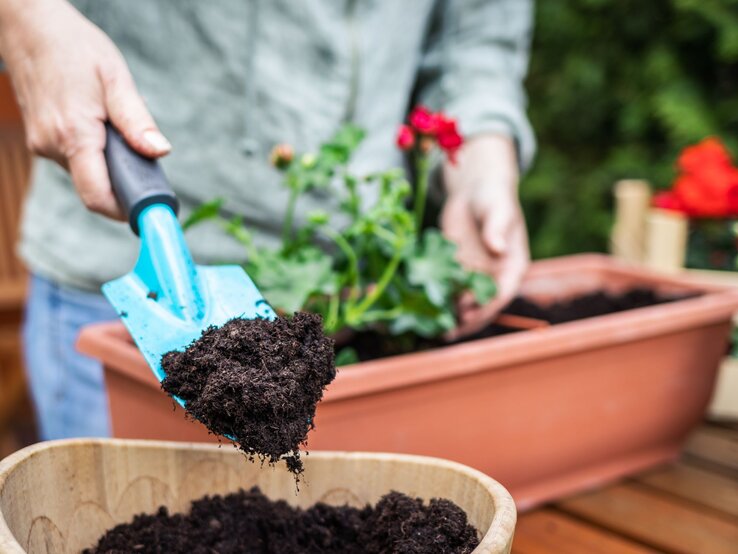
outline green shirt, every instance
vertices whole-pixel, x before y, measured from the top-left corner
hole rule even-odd
[[[161,129],[173,144],[173,152],[161,162],[180,200],[184,217],[199,204],[217,197],[226,198],[226,212],[241,214],[262,242],[276,239],[285,211],[287,193],[267,158],[274,144],[287,142],[299,152],[312,150],[349,120],[366,129],[367,136],[352,166],[358,172],[379,170],[403,163],[394,143],[395,131],[412,103],[420,101],[456,117],[465,136],[486,132],[505,133],[515,138],[522,168],[528,167],[534,151],[534,139],[525,115],[525,96],[522,84],[527,65],[532,15],[531,0],[176,0],[74,0],[78,9],[107,33],[123,53],[139,89]],[[86,211],[65,172],[52,162],[38,159],[25,211],[20,251],[32,271],[68,286],[91,289],[132,269],[139,245],[127,226]],[[244,250],[212,224],[188,230],[188,240],[196,260],[202,263],[244,260]],[[340,200],[326,191],[316,191],[298,205],[297,221],[315,209],[331,210]]]

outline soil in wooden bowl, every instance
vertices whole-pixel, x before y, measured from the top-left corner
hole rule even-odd
[[[469,524],[465,511],[446,499],[433,499],[428,504],[395,491],[383,496],[374,507],[357,508],[319,503],[307,509],[293,508],[283,501],[271,501],[256,488],[223,496],[205,497],[193,502],[189,513],[170,515],[164,506],[154,515],[137,515],[131,523],[119,525],[108,531],[93,548],[86,550],[84,554],[121,553],[186,553],[313,554],[317,553],[336,554],[390,554],[469,554],[479,543],[477,531]]]
[[[324,388],[336,377],[333,340],[323,335],[321,316],[299,312],[291,318],[278,318],[273,321],[258,319],[233,319],[220,328],[211,327],[183,351],[171,351],[162,358],[162,368],[166,374],[161,387],[168,393],[184,399],[187,413],[217,435],[229,435],[248,456],[272,463],[284,458],[290,470],[299,475],[303,468],[298,447],[305,443],[307,434],[312,427],[316,406],[322,397]]]
[[[557,324],[634,309],[657,305],[684,299],[695,295],[664,295],[648,288],[636,288],[617,294],[598,291],[548,305],[538,304],[523,297],[516,297],[503,313],[543,320],[551,324]],[[361,361],[442,347],[449,344],[441,339],[426,339],[410,334],[395,336],[390,336],[370,331],[355,334],[347,345],[353,348]],[[455,342],[465,342],[517,332],[522,330],[493,323],[479,332],[462,338]]]

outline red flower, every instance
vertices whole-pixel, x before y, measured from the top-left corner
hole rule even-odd
[[[729,153],[723,144],[716,138],[710,137],[695,145],[685,148],[680,155],[678,161],[678,166],[681,171],[685,173],[697,173],[701,171],[706,167],[713,167],[730,168],[732,164]]]
[[[732,166],[729,154],[721,142],[715,138],[708,138],[696,145],[685,148],[679,157],[677,166],[681,170],[670,192],[657,195],[654,199],[654,206],[681,211],[692,217],[703,218],[724,218],[738,216],[738,169]]]
[[[404,150],[408,150],[414,146],[415,142],[415,135],[412,129],[407,125],[401,125],[398,130],[396,139],[396,143],[399,149]]]
[[[655,195],[652,202],[654,207],[667,210],[686,213],[686,210],[679,198],[671,189],[667,191],[661,191]]]
[[[738,215],[738,169],[732,168],[703,167],[699,174],[683,174],[676,181],[673,188],[675,194],[684,207],[686,212],[693,217],[722,218]]]
[[[437,125],[438,121],[437,116],[424,106],[420,105],[413,109],[409,117],[409,123],[418,133],[428,135],[435,135],[437,131]]]
[[[463,138],[457,128],[456,120],[448,117],[442,112],[432,112],[426,107],[421,105],[414,108],[408,117],[409,125],[402,125],[398,132],[396,143],[400,149],[406,150],[414,146],[417,141],[419,151],[423,154],[428,154],[432,148],[436,144],[447,154],[450,161],[455,164],[455,154],[463,143]]]
[[[456,120],[439,113],[437,116],[437,138],[440,148],[446,152],[453,162],[457,150],[463,145],[463,138],[458,131]]]

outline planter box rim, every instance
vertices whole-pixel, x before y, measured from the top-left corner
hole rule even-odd
[[[677,332],[699,325],[707,325],[725,320],[738,310],[738,288],[716,285],[700,285],[685,277],[661,274],[599,254],[582,254],[534,262],[529,276],[572,272],[568,265],[572,261],[593,270],[604,270],[644,280],[646,284],[667,285],[702,294],[695,297],[664,304],[598,316],[502,336],[481,339],[420,352],[409,353],[340,367],[336,380],[327,388],[323,402],[330,402],[433,381],[457,378],[479,372],[493,371],[519,364],[594,349],[605,345],[619,344]],[[82,332],[77,344],[79,350],[88,355],[107,360],[114,358],[121,362],[108,365],[139,381],[159,387],[152,374],[145,377],[128,367],[143,363],[122,322],[106,322],[88,326]],[[477,362],[481,356],[488,360],[483,366]]]

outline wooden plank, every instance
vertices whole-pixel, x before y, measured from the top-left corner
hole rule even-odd
[[[11,168],[7,162],[7,149],[3,148],[0,152],[0,279],[8,280],[12,277],[14,239],[15,233],[13,233],[13,222],[15,219],[14,212],[20,208],[14,205],[10,200],[10,189],[13,185],[12,180]],[[1,142],[0,146],[5,146]]]
[[[22,201],[26,191],[30,174],[30,157],[25,148],[22,127],[15,129],[4,129],[0,136],[0,278],[6,280],[22,278],[24,272],[22,265],[15,253],[15,245],[17,240]]]
[[[562,552],[569,554],[649,554],[657,551],[617,536],[605,530],[592,526],[552,509],[542,509],[521,516],[518,521],[513,542],[512,554],[550,554]]]
[[[21,113],[16,101],[13,89],[7,72],[0,72],[0,125],[17,125],[21,123]]]
[[[716,510],[728,515],[738,517],[738,481],[703,469],[680,462],[651,471],[636,477],[635,481],[656,489]]]
[[[21,279],[8,281],[0,280],[0,311],[19,310],[24,304],[27,292],[27,279]]]
[[[738,543],[738,525],[730,518],[724,518],[689,504],[683,503],[635,483],[621,483],[601,490],[577,496],[557,504],[558,508],[568,513],[602,526],[614,532],[659,549],[669,552],[688,554],[700,553],[721,554],[735,554]]]
[[[693,433],[689,438],[685,447],[685,454],[701,460],[711,462],[732,470],[738,470],[738,431],[732,429],[713,426],[703,426]]]

